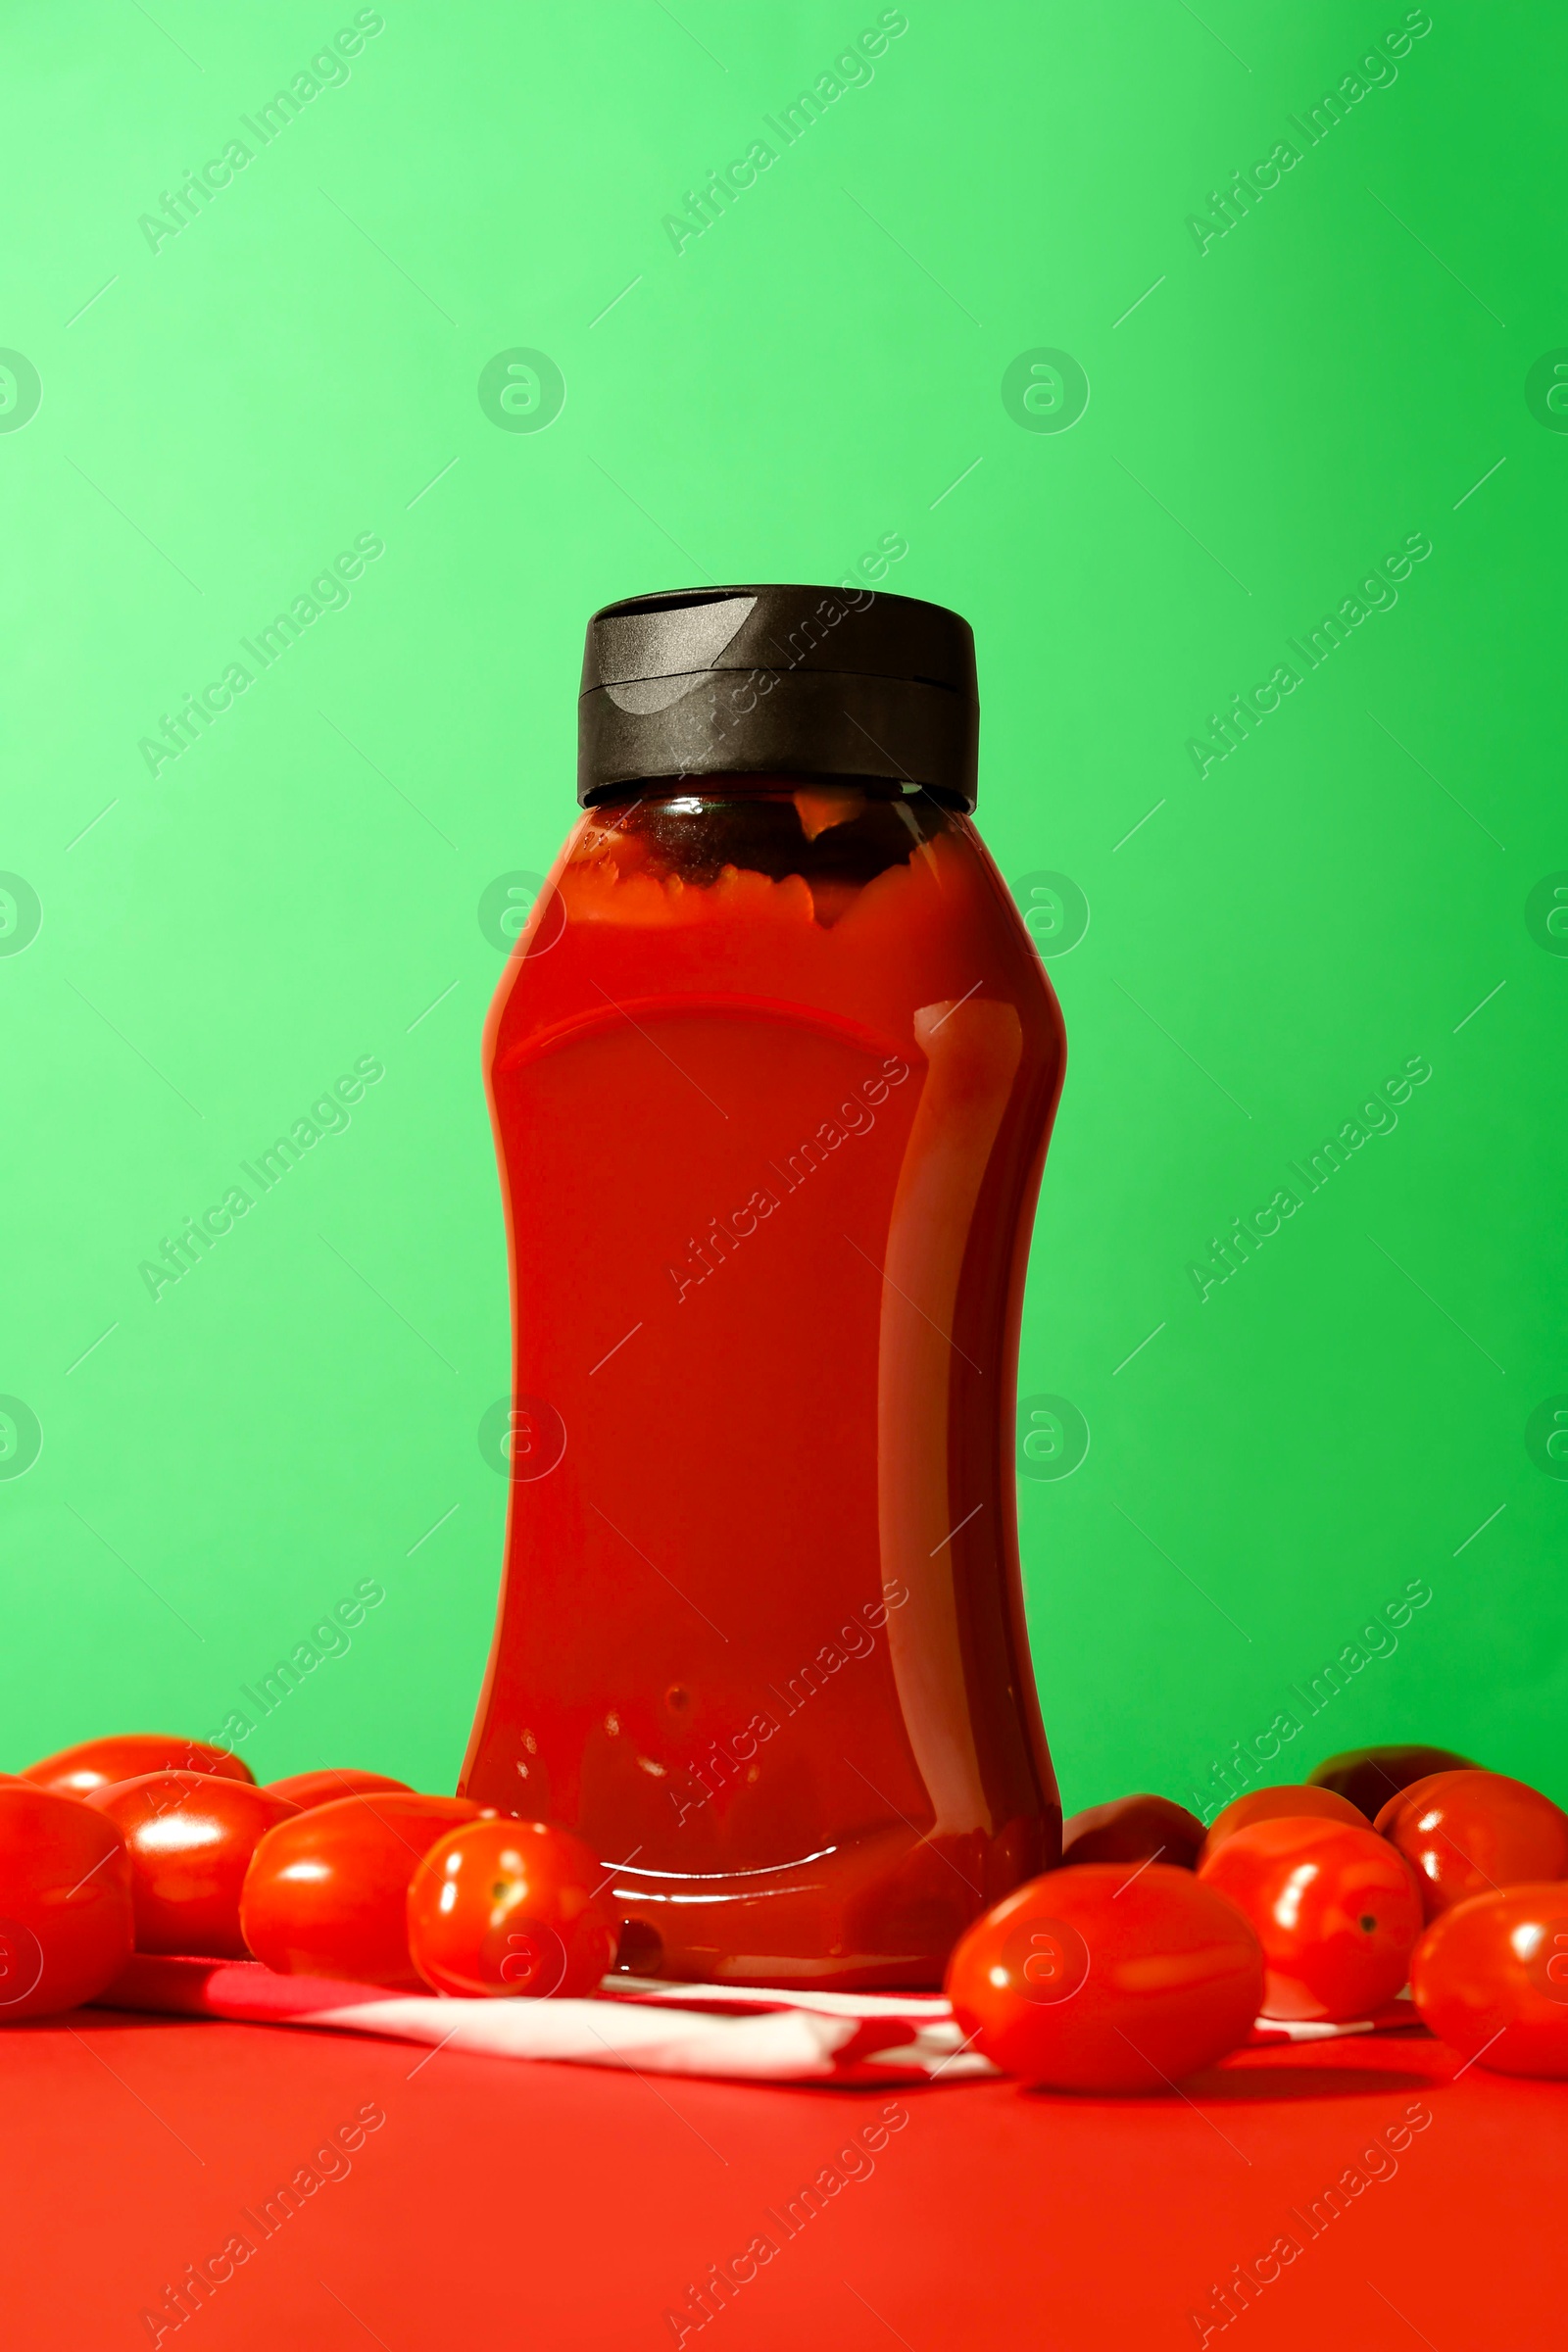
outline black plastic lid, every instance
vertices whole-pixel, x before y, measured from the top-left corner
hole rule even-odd
[[[922,786],[968,810],[975,803],[979,715],[972,630],[956,612],[917,599],[827,587],[753,585],[667,592],[626,600],[596,612],[588,625],[579,713],[578,799],[583,804],[642,782],[712,775],[850,777]]]

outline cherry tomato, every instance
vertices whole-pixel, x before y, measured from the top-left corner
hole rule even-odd
[[[208,1743],[172,1735],[124,1734],[86,1740],[24,1767],[24,1779],[58,1793],[83,1798],[96,1788],[153,1773],[180,1771],[216,1776],[254,1786],[254,1776],[248,1766],[230,1752]]]
[[[1428,1920],[1467,1898],[1509,1885],[1544,1882],[1568,1876],[1568,1816],[1544,1795],[1514,1778],[1479,1769],[1435,1774],[1404,1788],[1378,1813],[1376,1828],[1417,1871]]]
[[[1390,1798],[1417,1780],[1444,1771],[1474,1768],[1472,1760],[1443,1748],[1413,1744],[1389,1744],[1345,1751],[1322,1761],[1308,1777],[1308,1785],[1331,1789],[1344,1796],[1371,1822]]]
[[[959,2024],[996,2064],[1029,2083],[1069,2090],[1109,2092],[1157,2091],[1224,2055],[1244,2039],[1256,2016],[1264,1983],[1259,1939],[1235,1906],[1185,1869],[1157,1862],[1140,1868],[1108,1863],[1069,1866],[1025,1884],[976,1922],[960,1939],[948,1966],[947,1988]]]
[[[1259,1820],[1304,1816],[1325,1819],[1363,1829],[1368,1826],[1365,1816],[1348,1800],[1327,1789],[1301,1784],[1252,1789],[1222,1808],[1209,1826],[1199,1859],[1199,1868],[1233,1835]]]
[[[389,1792],[413,1793],[408,1784],[394,1778],[356,1768],[321,1768],[285,1777],[266,1784],[273,1793],[283,1796],[302,1810],[350,1795]]]
[[[316,1975],[419,1992],[427,1990],[409,1955],[405,1900],[412,1873],[432,1845],[454,1828],[480,1817],[481,1808],[471,1799],[396,1791],[349,1796],[315,1806],[270,1832],[256,1850],[244,1887],[240,1916],[247,1945],[257,1958],[280,1973]]]
[[[129,1851],[137,1951],[235,1958],[247,1956],[239,1923],[239,1894],[254,1847],[265,1833],[294,1813],[287,1801],[252,1785],[205,1772],[171,1771],[146,1774],[90,1791],[84,1802],[119,1829]]]
[[[131,1864],[121,1832],[77,1802],[20,1782],[0,1788],[0,2025],[53,2013],[95,1999],[122,1972],[133,1952]]]
[[[618,1917],[608,1893],[609,1879],[593,1850],[573,1835],[549,1825],[489,1818],[452,1830],[428,1850],[414,1872],[406,1896],[409,1948],[418,1974],[438,1992],[459,1995],[543,1997],[592,1994],[613,1962],[618,1939]]]
[[[1568,2077],[1568,1883],[1560,1881],[1511,1886],[1465,1900],[1445,1911],[1423,1936],[1412,1960],[1411,1986],[1418,2012],[1430,2030],[1465,2057],[1494,2070],[1516,2075],[1560,2079]]]
[[[1267,1973],[1261,2015],[1293,2021],[1347,2022],[1370,2016],[1401,1990],[1422,1926],[1420,1892],[1409,1865],[1362,1820],[1352,1827],[1336,1819],[1299,1815],[1261,1819],[1240,1829],[1200,1864],[1200,1881],[1228,1897],[1249,1919],[1263,1947]]]
[[[1062,1864],[1100,1862],[1132,1862],[1157,1859],[1177,1867],[1193,1869],[1205,1833],[1200,1820],[1165,1797],[1147,1793],[1132,1795],[1082,1811],[1063,1824]]]

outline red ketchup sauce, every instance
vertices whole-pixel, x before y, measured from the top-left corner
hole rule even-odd
[[[494,1648],[460,1788],[483,1803],[572,1829],[603,1858],[622,1923],[620,1968],[647,1976],[823,1989],[936,1986],[955,1939],[978,1913],[1059,1856],[1059,1803],[1036,1705],[1018,1576],[1011,1455],[1017,1339],[1029,1229],[1065,1055],[1060,1014],[1038,956],[974,827],[927,792],[751,776],[646,785],[581,818],[535,906],[491,1008],[484,1053],[510,1237],[514,1333],[513,1460],[505,1573]]]

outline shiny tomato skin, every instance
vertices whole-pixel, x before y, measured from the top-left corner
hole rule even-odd
[[[268,1834],[255,1852],[242,1893],[241,1918],[246,1942],[256,1958],[279,1973],[321,1976],[417,1993],[428,1990],[409,1956],[405,1902],[410,1879],[428,1848],[451,1830],[481,1815],[473,1799],[396,1791],[345,1797],[309,1808]]]
[[[0,2026],[56,2013],[94,1999],[120,1975],[131,1956],[134,1943],[131,1866],[123,1838],[114,1824],[93,1814],[77,1802],[21,1781],[0,1788]]]
[[[592,1995],[614,1961],[618,1938],[618,1918],[608,1893],[609,1880],[594,1851],[575,1836],[550,1825],[490,1818],[454,1829],[429,1849],[415,1871],[406,1895],[409,1948],[416,1969],[430,1988],[448,1995],[531,1998]]]
[[[1375,1828],[1403,1855],[1417,1875],[1428,1920],[1474,1896],[1510,1885],[1543,1883],[1568,1877],[1568,1816],[1546,1796],[1522,1782],[1479,1768],[1432,1775],[1407,1787],[1379,1812]]]
[[[88,1740],[25,1766],[23,1777],[33,1784],[64,1795],[84,1797],[96,1788],[154,1773],[180,1771],[212,1775],[254,1786],[254,1776],[249,1767],[229,1751],[204,1741],[172,1735],[132,1733]]]
[[[1200,1880],[1227,1896],[1249,1919],[1262,1946],[1267,1973],[1260,2014],[1289,2021],[1348,2022],[1371,2016],[1402,1989],[1422,1924],[1421,1896],[1410,1867],[1362,1819],[1357,1826],[1330,1818],[1298,1815],[1264,1818],[1237,1831],[1200,1865]]]
[[[294,1812],[287,1802],[255,1786],[209,1773],[170,1771],[149,1773],[89,1791],[83,1802],[120,1830],[129,1853],[137,1952],[243,1959],[247,1954],[239,1924],[239,1894],[254,1848],[265,1834]]]
[[[1199,1859],[1199,1867],[1238,1831],[1263,1819],[1310,1817],[1340,1822],[1348,1826],[1367,1828],[1366,1819],[1350,1801],[1331,1790],[1303,1784],[1262,1788],[1245,1793],[1220,1810],[1208,1828]]]
[[[398,1792],[413,1793],[409,1784],[395,1778],[357,1768],[321,1768],[285,1777],[264,1784],[268,1788],[304,1810],[350,1795]]]
[[[948,1963],[947,1989],[960,2027],[999,2067],[1032,2085],[1081,2092],[1157,2092],[1223,2056],[1245,2038],[1257,2013],[1263,1987],[1263,1959],[1256,1936],[1233,1904],[1187,1870],[1156,1861],[1139,1869],[1112,1862],[1062,1867],[1016,1889],[965,1931]]]
[[[1444,1748],[1410,1743],[1394,1743],[1344,1751],[1323,1760],[1308,1776],[1308,1786],[1327,1788],[1346,1797],[1372,1823],[1389,1799],[1418,1780],[1444,1771],[1475,1768],[1473,1760]]]
[[[1417,2010],[1429,2030],[1466,2059],[1500,2073],[1549,2079],[1568,2079],[1568,1883],[1555,1881],[1512,1886],[1472,1897],[1443,1912],[1424,1934],[1412,1961],[1411,1985]]]
[[[1156,1859],[1179,1868],[1193,1868],[1204,1838],[1203,1823],[1173,1801],[1149,1792],[1127,1796],[1081,1812],[1064,1823],[1062,1835],[1062,1865],[1096,1862],[1132,1862]]]

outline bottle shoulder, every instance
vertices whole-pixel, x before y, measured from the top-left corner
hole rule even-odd
[[[970,820],[916,795],[919,806],[826,787],[734,801],[683,800],[608,813],[590,810],[569,835],[508,965],[492,1015],[491,1054],[512,1055],[527,1039],[641,1003],[733,1010],[763,1022],[789,1017],[861,1030],[870,1038],[913,1046],[916,1015],[973,997],[1002,998],[1015,1006],[1034,1056],[1060,1057],[1061,1024],[1054,991],[1004,884]]]

